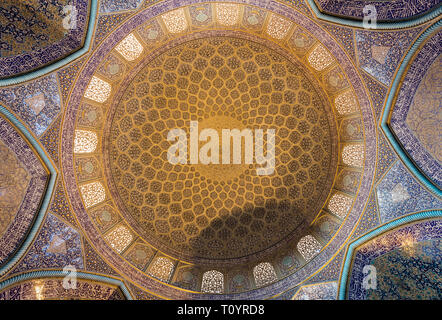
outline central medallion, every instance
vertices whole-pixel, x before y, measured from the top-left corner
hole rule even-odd
[[[336,135],[333,117],[326,107],[325,99],[307,70],[264,44],[236,37],[219,36],[208,38],[193,39],[162,51],[157,56],[146,61],[124,90],[121,100],[114,104],[105,130],[109,131],[106,142],[110,169],[107,170],[109,187],[126,219],[141,237],[166,254],[183,259],[198,258],[212,260],[240,258],[264,251],[296,234],[300,234],[313,220],[328,196],[336,169],[336,156],[333,145]],[[192,161],[192,127],[196,125],[197,161]],[[235,128],[240,135],[230,135],[227,154],[223,131],[232,133]],[[207,142],[215,137],[220,138],[207,151]],[[209,157],[213,161],[201,161],[201,154]],[[264,167],[272,169],[264,173],[259,171]],[[274,146],[269,139],[273,132]],[[171,149],[176,160],[171,161]],[[180,142],[178,132],[185,138]],[[228,152],[230,161],[224,161]],[[239,148],[235,151],[235,138]]]

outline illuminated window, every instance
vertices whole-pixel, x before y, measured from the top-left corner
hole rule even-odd
[[[343,147],[342,155],[342,159],[343,163],[349,166],[361,167],[363,166],[364,156],[364,146],[362,145],[347,145]]]
[[[74,147],[74,153],[90,153],[95,151],[98,143],[98,138],[96,133],[91,131],[83,130],[75,130]]]
[[[86,208],[88,208],[99,203],[100,203],[105,200],[106,196],[105,194],[105,190],[103,186],[100,182],[94,182],[80,186],[80,190],[85,204]]]
[[[330,200],[328,205],[328,209],[334,214],[343,219],[347,214],[351,206],[352,202],[352,198],[349,197],[342,194],[337,193],[335,194],[334,194]]]
[[[273,14],[272,15],[268,24],[267,29],[267,33],[272,37],[278,39],[283,39],[287,34],[292,24],[291,22],[283,18]]]
[[[272,265],[268,262],[264,262],[259,264],[253,268],[253,273],[255,280],[256,285],[257,287],[261,287],[271,283],[277,280],[276,274],[274,269]]]
[[[44,300],[44,296],[43,291],[44,285],[41,280],[36,280],[34,283],[34,287],[36,299],[39,300]]]
[[[167,282],[169,279],[174,267],[174,265],[168,258],[162,257],[157,257],[152,264],[149,269],[149,274],[165,282]]]
[[[307,261],[311,260],[321,249],[321,245],[313,236],[309,235],[306,236],[302,238],[301,238],[297,245],[297,248],[300,253],[304,258]]]
[[[113,249],[119,253],[120,253],[131,243],[133,239],[133,235],[132,234],[126,226],[122,225],[120,225],[114,229],[105,236],[105,240],[110,244]]]
[[[309,64],[317,71],[321,71],[325,69],[330,66],[333,62],[333,58],[330,53],[326,50],[324,46],[320,45],[317,45],[314,50],[309,54],[308,59]]]
[[[210,270],[212,271],[208,271],[203,274],[201,291],[203,292],[210,293],[222,293],[224,290],[224,277],[222,273],[215,270]]]
[[[163,14],[162,18],[166,26],[166,27],[170,33],[178,33],[182,32],[186,30],[188,26],[184,11],[182,8]]]
[[[336,109],[340,115],[344,115],[354,113],[358,111],[358,108],[356,99],[352,91],[348,91],[341,94],[335,98],[335,107]]]
[[[139,57],[143,50],[143,46],[141,44],[133,34],[131,33],[120,42],[116,47],[116,51],[122,55],[126,60],[131,61],[135,60]]]
[[[104,103],[109,97],[111,92],[111,85],[107,82],[95,76],[93,76],[89,85],[85,92],[84,97],[95,101],[100,103]]]
[[[220,3],[216,5],[216,15],[218,20],[220,24],[227,26],[231,26],[236,24],[238,22],[239,18],[239,6],[235,4],[232,4]]]

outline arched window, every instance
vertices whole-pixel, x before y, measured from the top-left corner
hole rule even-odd
[[[219,23],[226,26],[232,26],[238,23],[239,17],[239,7],[237,4],[223,3],[217,3],[216,8],[216,16]]]
[[[143,47],[136,37],[131,33],[122,40],[115,48],[115,50],[123,56],[126,60],[131,61],[135,60],[136,59],[140,56],[143,51]]]
[[[133,239],[133,235],[132,234],[127,227],[123,225],[119,225],[105,236],[105,240],[109,243],[112,248],[119,253],[120,253],[131,243]]]
[[[179,33],[184,31],[188,28],[188,24],[185,15],[184,10],[182,8],[163,14],[162,17],[163,21],[167,29],[170,33]]]
[[[364,146],[362,145],[345,145],[342,151],[342,159],[343,163],[349,166],[359,167],[363,167],[364,155]]]
[[[174,266],[173,262],[167,258],[165,257],[159,257],[154,260],[154,261],[149,268],[149,274],[156,278],[157,278],[165,282],[167,282],[169,279],[172,273]]]
[[[85,92],[84,97],[95,101],[100,103],[104,103],[109,97],[111,92],[111,85],[107,82],[95,76],[93,76],[90,83]]]
[[[74,153],[90,153],[95,151],[98,143],[98,138],[96,133],[91,131],[83,130],[75,130],[74,145]]]
[[[349,90],[337,96],[334,101],[335,103],[335,107],[339,114],[341,115],[345,115],[354,113],[358,111],[358,107],[356,99],[354,94],[353,91]]]
[[[317,71],[321,71],[325,69],[331,65],[334,61],[332,56],[331,55],[324,46],[320,45],[317,45],[311,53],[309,54],[308,59],[309,64]]]
[[[307,261],[311,260],[316,254],[320,252],[321,248],[322,248],[320,243],[311,235],[308,235],[302,238],[301,238],[297,245],[297,248],[300,253],[304,258]]]
[[[253,268],[253,273],[255,281],[257,287],[261,287],[271,283],[277,280],[277,277],[275,271],[273,267],[270,263],[266,262],[264,262],[259,264]]]
[[[328,205],[328,209],[334,214],[343,219],[345,218],[347,214],[350,209],[353,199],[345,195],[339,193],[335,193],[330,200]]]
[[[286,36],[290,29],[292,24],[291,22],[277,15],[273,14],[272,14],[268,24],[267,27],[267,33],[272,37],[280,40],[284,38]]]
[[[88,184],[82,185],[80,187],[80,191],[86,208],[88,208],[99,203],[100,203],[105,200],[106,196],[104,187],[103,186],[100,182],[93,182]]]
[[[210,270],[212,271],[208,271],[203,274],[201,291],[203,292],[210,293],[223,293],[224,289],[224,277],[222,273],[218,271],[214,270]]]

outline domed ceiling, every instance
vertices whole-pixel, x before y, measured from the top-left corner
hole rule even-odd
[[[198,257],[209,259],[229,259],[256,254],[281,241],[293,232],[310,223],[327,197],[336,169],[336,142],[331,141],[337,134],[330,106],[324,106],[325,100],[300,68],[269,48],[254,42],[232,37],[211,37],[185,42],[146,62],[146,66],[137,70],[127,88],[121,89],[123,97],[111,112],[103,134],[109,138],[102,145],[109,153],[104,155],[104,163],[108,163],[109,187],[122,211],[127,211],[129,221],[152,243],[168,252],[191,259]],[[276,128],[274,152],[276,164],[272,175],[259,175],[259,164],[240,164],[220,165],[216,163],[187,165],[179,163],[173,166],[168,160],[167,152],[171,144],[166,137],[173,128],[189,128],[190,121],[197,121],[199,133],[206,128],[214,128],[221,138],[223,129],[261,129]],[[200,141],[199,150],[205,144]],[[297,102],[295,110],[290,107]]]
[[[214,299],[376,299],[405,297],[405,292],[388,293],[388,278],[382,278],[381,292],[359,294],[353,283],[357,266],[353,261],[365,246],[376,249],[381,237],[398,237],[398,244],[381,252],[374,266],[383,270],[391,255],[405,257],[401,242],[412,243],[419,259],[427,259],[420,252],[431,246],[430,260],[437,255],[441,198],[438,171],[440,164],[437,124],[440,58],[438,48],[440,29],[437,2],[399,12],[394,10],[400,1],[380,5],[378,30],[364,29],[358,15],[338,1],[252,2],[233,2],[162,1],[154,2],[105,0],[87,5],[88,19],[80,18],[76,31],[84,36],[79,50],[66,30],[38,36],[64,9],[67,3],[2,4],[3,19],[24,18],[3,32],[0,62],[26,52],[37,55],[40,49],[68,40],[72,53],[19,71],[0,88],[2,115],[0,149],[5,174],[0,175],[0,242],[9,237],[17,219],[22,229],[8,245],[0,243],[0,299]],[[395,236],[411,228],[425,228],[427,222],[435,229],[427,238]],[[26,42],[13,42],[9,30],[17,30],[33,20]],[[78,274],[78,287],[69,291],[61,280],[73,268]],[[418,78],[415,68],[425,68]],[[22,161],[24,149],[30,161]],[[437,293],[428,291],[425,300]],[[98,285],[92,293],[90,283]],[[418,62],[427,57],[425,66]]]

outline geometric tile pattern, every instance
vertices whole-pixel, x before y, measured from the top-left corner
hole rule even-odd
[[[325,283],[321,283],[303,286],[298,291],[293,298],[293,300],[336,300],[338,288],[337,282],[327,282]]]
[[[345,247],[339,251],[339,252],[324,268],[310,279],[308,280],[307,284],[312,284],[322,282],[337,281],[339,278],[342,263],[344,258],[345,252]]]
[[[379,120],[387,93],[388,89],[373,78],[364,72],[361,72],[362,77],[364,80],[366,84],[372,100],[374,110],[376,117],[377,120]]]
[[[25,256],[13,270],[11,274],[32,270],[48,268],[63,268],[68,265],[72,265],[78,269],[82,269],[83,265],[82,244],[79,232],[68,225],[54,215],[49,213],[35,241],[30,249]]]
[[[289,10],[281,11],[286,7],[279,3],[275,7],[275,12],[281,15],[291,12],[286,16],[291,19],[296,18],[296,23],[302,23],[301,27],[305,28],[307,32],[316,31],[315,37],[321,34],[322,39],[327,41],[326,47],[335,49],[340,53],[338,58],[345,72],[352,69],[351,79],[349,79],[354,87],[357,87],[357,94],[361,109],[364,113],[364,126],[366,137],[370,137],[370,143],[367,150],[371,151],[375,151],[376,145],[376,139],[374,139],[374,123],[370,123],[373,119],[371,112],[367,112],[369,105],[365,94],[365,90],[354,68],[354,66],[340,46],[336,44],[332,37],[323,31],[323,29],[316,26],[311,20],[302,22],[302,15],[296,10]],[[157,15],[177,5],[172,1],[162,3],[162,7],[155,5],[151,6],[151,11],[147,10],[141,11],[136,15],[129,19],[119,28],[115,30],[115,37],[104,39],[97,48],[97,51],[91,56],[88,64],[84,67],[82,76],[77,82],[80,87],[87,86],[87,79],[91,79],[83,76],[90,74],[96,63],[101,60],[98,57],[106,52],[104,48],[108,45],[113,47],[112,40],[115,46],[121,39],[120,35],[141,25],[141,20],[146,21],[147,17],[154,12]],[[143,278],[139,272],[135,273],[128,265],[124,265],[124,271],[118,257],[108,252],[106,248],[98,248],[98,243],[93,243],[97,250],[106,260],[112,260],[118,263],[119,272],[131,272],[137,277],[136,280],[137,285],[144,286],[148,284],[152,287],[154,292],[167,291],[167,296],[172,297],[185,295],[174,288],[164,289],[165,286]],[[372,164],[367,166],[366,182],[360,188],[364,190],[364,198],[357,199],[354,208],[358,208],[363,207],[368,195],[365,190],[370,187],[369,185],[374,175],[369,174],[370,170],[374,170],[375,152],[367,152],[365,164]],[[267,296],[272,295],[273,291],[269,292],[263,289],[279,290],[276,287],[284,287],[288,285],[288,281],[279,281],[259,290],[252,290],[255,292],[246,292],[234,296],[237,297]],[[79,192],[74,193],[69,191],[69,196],[73,207],[83,227],[87,227],[87,232],[94,232],[86,223],[86,217],[83,208],[74,197],[80,196]],[[351,217],[351,219],[346,219],[348,226],[341,229],[344,233],[351,232],[350,227],[356,222],[355,217]],[[83,98],[81,94],[82,89],[72,91],[71,98],[72,106],[77,100],[77,96]],[[75,110],[68,110],[65,116],[65,124],[71,123]],[[320,267],[323,262],[322,255],[320,260],[315,258],[309,264],[314,268]],[[338,249],[334,246],[329,246],[332,247],[323,257],[331,257],[328,255]],[[70,142],[68,130],[63,132],[63,138]],[[198,293],[186,292],[187,296],[191,297],[200,295]],[[345,236],[335,238],[339,244],[344,240]],[[136,18],[138,14],[144,16],[139,22]],[[359,209],[354,209],[353,216],[355,216],[359,213]],[[68,168],[68,162],[63,164],[63,169]],[[303,277],[306,275],[300,273],[298,277]],[[230,295],[226,294],[224,297],[228,298]],[[189,2],[191,6],[195,2]],[[113,265],[117,266],[114,262]]]
[[[31,0],[25,2],[17,1],[3,0],[1,4],[0,25],[4,26],[8,25],[8,28],[1,28],[0,35],[0,79],[7,78],[23,73],[28,73],[66,57],[83,47],[85,43],[86,33],[89,27],[88,19],[91,9],[90,1],[78,0],[69,1],[63,0],[46,2]],[[75,11],[64,6],[71,4]],[[35,12],[39,12],[38,20]]]
[[[435,217],[420,221],[418,216],[411,220],[398,221],[397,227],[390,226],[389,230],[377,236],[369,238],[359,245],[347,255],[346,265],[351,265],[350,270],[341,278],[340,299],[360,300],[373,299],[435,299],[440,300],[442,296],[440,289],[441,277],[439,270],[442,266],[442,253],[441,249],[442,229],[442,222],[439,211],[429,215]]]
[[[397,161],[379,183],[376,189],[376,195],[378,203],[381,222],[384,223],[409,213],[432,209],[438,209],[442,208],[442,201],[437,199],[419,184],[416,181],[410,173],[405,168],[401,161]]]
[[[61,117],[60,115],[42,135],[39,140],[44,147],[46,151],[50,156],[58,168],[59,153],[58,155],[59,137],[59,136],[61,124]]]
[[[396,155],[386,140],[383,134],[379,132],[378,137],[378,151],[377,168],[376,172],[375,181],[377,182],[382,176],[386,172],[393,162],[397,160],[397,156]]]
[[[103,0],[101,1],[100,2],[100,8],[99,12],[102,13],[109,13],[127,10],[132,10],[137,8],[143,1],[144,0]]]
[[[391,1],[375,0],[371,1],[355,0],[350,1],[344,0],[316,0],[322,12],[333,15],[361,19],[364,17],[363,8],[368,3],[376,7],[378,21],[390,21],[399,20],[425,14],[426,13],[437,7],[440,1],[436,0],[389,0]]]
[[[50,212],[59,217],[63,218],[68,222],[75,227],[77,227],[77,223],[67,201],[62,181],[60,180],[57,185],[54,192],[52,202],[50,208]]]
[[[77,74],[80,69],[86,58],[84,57],[69,64],[61,69],[57,72],[57,76],[59,84],[60,92],[61,92],[62,100],[63,105],[67,103],[68,95],[72,84],[75,80]]]
[[[96,273],[105,275],[118,276],[118,273],[113,270],[98,254],[88,242],[85,239],[83,244],[84,250],[85,264],[84,269],[88,271]]]
[[[46,130],[55,119],[58,114],[61,110],[61,101],[58,89],[57,79],[54,73],[48,76],[28,83],[23,85],[4,89],[0,89],[0,102],[12,110],[16,115],[22,119],[33,133],[39,136]]]
[[[391,228],[383,234],[356,247],[347,296],[352,299],[442,299],[440,270],[442,266],[442,222],[438,220],[427,220]],[[398,141],[422,173],[440,187],[442,183],[438,142],[440,134],[437,130],[440,102],[438,88],[427,86],[422,92],[422,84],[439,82],[441,32],[429,39],[414,57],[405,74],[396,76],[402,80],[396,103],[391,109],[391,126]],[[119,266],[117,258],[103,253],[95,242],[93,247],[82,235],[65,193],[63,181],[59,179],[50,208],[43,221],[37,235],[26,239],[34,241],[10,274],[26,275],[26,271],[47,268],[61,269],[69,263],[89,272],[121,277],[110,265]],[[358,214],[364,210],[351,237],[351,242],[379,226],[396,219],[414,213],[442,207],[442,202],[419,183],[411,172],[418,174],[401,161],[380,132],[376,144],[377,152],[375,183],[368,200],[360,201]],[[83,65],[91,57],[86,55],[64,68],[45,76],[19,86],[0,88],[0,102],[16,114],[36,136],[58,167],[59,158],[60,128],[63,119],[62,110],[68,102],[70,91]],[[317,21],[333,37],[360,68],[359,72],[370,94],[376,121],[380,118],[390,84],[405,53],[423,27],[384,32],[349,28],[329,22]],[[313,259],[309,263],[312,268],[300,268],[290,276],[255,290],[246,290],[238,295],[226,294],[224,298],[274,297],[272,299],[312,299],[335,300],[338,294],[338,282],[346,248],[337,247],[332,250],[341,250],[330,260]],[[69,38],[70,47],[60,48],[60,39],[49,39],[50,46],[37,51],[31,41],[13,44],[21,47],[28,45],[33,56],[26,62],[21,54],[13,51],[8,37],[0,38],[0,83],[3,74],[33,71],[39,67],[67,57],[72,51],[82,47],[88,26],[88,15],[94,22],[95,4],[73,0],[83,10],[79,16],[80,33],[65,32],[62,41]],[[123,291],[99,281],[79,280],[79,289],[73,296],[62,290],[60,278],[43,278],[45,290],[44,296],[50,298],[90,298],[98,296],[105,299],[124,299],[129,287],[134,298],[145,300],[160,299],[139,288],[141,286],[176,297],[200,297],[198,293],[179,291],[157,282],[122,283]],[[129,17],[141,19],[147,16],[132,16],[136,9],[150,7],[157,0],[101,0],[94,40],[94,50],[114,30]],[[394,0],[388,1],[374,0],[369,3],[377,5],[379,22],[408,18],[416,20],[436,7],[440,0]],[[322,13],[362,19],[364,1],[324,0],[282,0],[297,11],[312,17],[312,12],[305,3],[316,1]],[[0,290],[0,300],[39,298],[40,279],[31,276],[4,291]],[[362,267],[369,263],[378,269],[377,290],[369,291],[360,288]],[[6,135],[0,135],[22,164],[29,167],[27,155],[33,150],[28,144],[12,143]],[[181,5],[186,1],[165,1],[152,11],[155,15]],[[164,258],[171,263],[167,278],[175,279],[177,265]],[[211,6],[188,0],[194,11]],[[7,246],[2,238],[0,257],[16,244]],[[134,245],[122,252],[122,259],[129,260]],[[40,205],[41,194],[34,193],[33,207]],[[277,2],[275,11],[282,15],[286,7]],[[367,183],[360,186],[367,196],[372,186]],[[311,270],[321,270],[304,282],[298,280],[309,276]],[[264,7],[270,6],[267,2],[258,0],[252,4]],[[8,127],[0,116],[0,134]],[[119,82],[105,76],[115,89]],[[55,0],[51,4],[59,7],[66,0]],[[47,185],[47,174],[40,177],[40,183]],[[37,216],[38,208],[34,209],[28,219]],[[0,200],[6,194],[0,184]],[[123,272],[127,277],[133,269],[127,268]],[[322,242],[327,235],[324,231],[319,236]],[[257,25],[264,26],[267,22],[256,20]],[[144,269],[147,263],[144,259],[139,269]],[[279,277],[280,265],[274,265]],[[376,157],[374,151],[365,156]],[[38,1],[29,0],[31,7]],[[232,284],[225,279],[224,287]],[[52,191],[52,184],[48,189],[48,197]],[[342,229],[350,229],[342,222]],[[214,11],[208,13],[212,20]],[[3,61],[15,61],[7,65]],[[0,171],[0,178],[6,176]],[[425,102],[432,97],[434,101]],[[422,129],[431,120],[431,124]]]
[[[390,126],[395,135],[405,151],[423,173],[438,187],[442,187],[442,169],[440,149],[440,143],[442,136],[440,123],[441,111],[441,81],[440,73],[442,48],[440,44],[442,40],[442,30],[432,35],[416,55],[408,67],[407,71],[402,80],[402,85],[397,94],[397,98],[394,106],[392,106]]]
[[[370,230],[376,227],[380,224],[378,211],[375,196],[375,192],[373,191],[370,197],[370,199],[358,225],[356,229],[351,238],[353,240],[368,232]]]
[[[324,22],[322,26],[337,39],[347,52],[353,60],[354,61],[356,61],[356,55],[354,37],[354,31],[353,29]]]
[[[95,47],[102,41],[105,36],[109,34],[112,30],[128,17],[131,13],[124,13],[108,14],[100,16],[98,19],[95,34],[93,45],[93,47]]]
[[[0,112],[0,231],[0,265],[4,266],[20,248],[28,235],[38,214],[40,206],[40,202],[44,199],[49,179],[45,164],[40,159],[41,154],[34,151],[32,144],[33,143],[23,136],[18,127],[10,123],[15,120],[12,116],[4,115]],[[4,109],[0,106],[0,111]]]
[[[126,300],[126,298],[120,289],[106,283],[77,278],[75,289],[67,288],[69,289],[64,288],[64,284],[63,273],[57,278],[42,278],[30,279],[8,287],[8,288],[0,293],[0,300],[54,300],[81,300],[86,298],[92,300]]]
[[[385,85],[388,86],[401,59],[406,50],[422,28],[418,27],[416,28],[397,32],[386,32],[382,33],[371,31],[357,30],[355,36],[359,64],[360,68]]]

